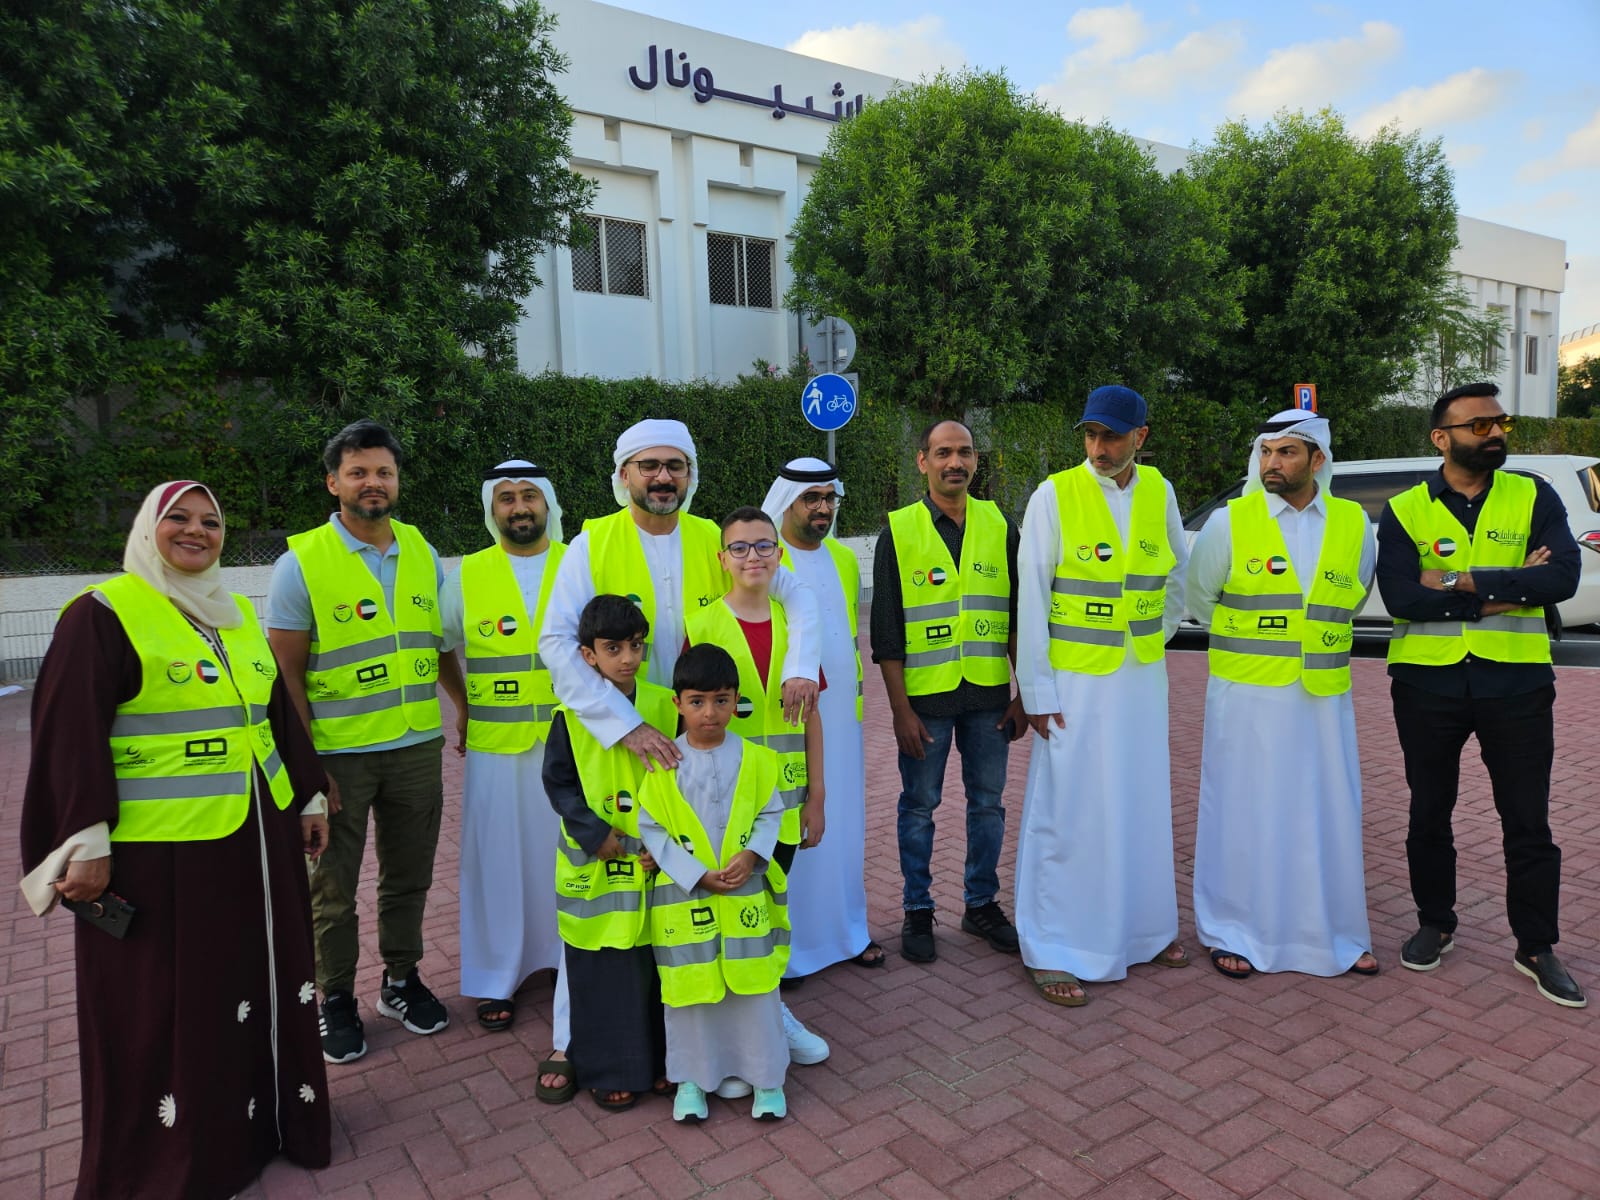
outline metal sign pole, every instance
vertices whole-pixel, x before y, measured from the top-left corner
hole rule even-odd
[[[828,348],[828,359],[827,372],[833,372],[839,369],[836,365],[837,357],[836,345],[837,335],[837,320],[830,316],[827,320]],[[836,430],[829,429],[827,440],[827,461],[837,468],[836,445]]]

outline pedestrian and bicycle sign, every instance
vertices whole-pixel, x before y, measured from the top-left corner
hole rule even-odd
[[[820,431],[831,432],[843,427],[853,416],[857,406],[856,391],[850,380],[841,375],[829,373],[816,376],[808,381],[802,392],[802,414],[809,424]]]

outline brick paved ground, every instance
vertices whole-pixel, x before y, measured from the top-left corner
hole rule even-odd
[[[1384,973],[1376,979],[1271,976],[1233,984],[1202,965],[1181,972],[1140,967],[1123,984],[1090,986],[1091,1005],[1070,1011],[1040,1002],[1024,984],[1016,959],[995,955],[958,930],[960,820],[946,820],[936,847],[937,897],[946,916],[936,966],[912,966],[898,957],[894,747],[879,686],[869,671],[869,891],[874,929],[891,952],[888,970],[836,967],[788,996],[794,1010],[833,1044],[831,1060],[790,1074],[790,1119],[767,1125],[716,1099],[706,1126],[674,1127],[667,1103],[648,1100],[631,1112],[604,1116],[586,1099],[554,1109],[533,1100],[537,1058],[547,1046],[550,984],[542,977],[524,987],[518,1025],[510,1035],[482,1032],[455,991],[456,823],[448,810],[423,968],[451,1005],[453,1026],[426,1040],[369,1015],[370,1054],[358,1064],[332,1069],[335,1164],[316,1175],[275,1165],[249,1197],[458,1197],[723,1196],[1046,1197],[1527,1197],[1545,1200],[1600,1194],[1600,1043],[1592,1015],[1553,1007],[1511,970],[1496,826],[1487,792],[1471,771],[1456,824],[1462,851],[1460,949],[1430,976],[1400,971],[1396,952],[1412,921],[1403,863],[1403,781],[1380,662],[1359,661],[1356,688],[1366,794],[1369,903]],[[69,916],[35,921],[8,885],[0,902],[0,1195],[18,1200],[70,1196],[80,1140]],[[1587,715],[1600,703],[1600,672],[1561,671],[1553,819],[1566,856],[1562,951],[1577,976],[1599,989],[1600,808],[1592,799],[1600,756]],[[1171,657],[1177,882],[1185,938],[1194,946],[1189,900],[1204,677],[1203,657],[1182,652]],[[26,767],[27,697],[0,699],[0,878],[16,879],[18,811]],[[367,1010],[378,983],[368,882],[362,1004]],[[1026,754],[1013,758],[1009,804],[1019,806]],[[1014,834],[1001,867],[1009,887]]]

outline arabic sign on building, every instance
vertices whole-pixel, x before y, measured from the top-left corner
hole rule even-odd
[[[784,101],[782,83],[772,84],[769,94],[753,94],[717,87],[710,67],[692,67],[688,52],[668,47],[658,55],[658,44],[651,44],[647,50],[643,76],[638,66],[629,66],[627,74],[633,86],[644,91],[654,90],[662,81],[674,88],[691,88],[695,102],[705,104],[714,99],[723,99],[768,109],[775,120],[791,114],[832,122],[838,122],[861,111],[865,97],[859,93],[849,100],[842,82],[835,81],[824,98],[823,107],[817,107],[814,94],[806,96],[803,104]]]

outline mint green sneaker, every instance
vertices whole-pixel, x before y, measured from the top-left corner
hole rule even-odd
[[[704,1121],[709,1116],[705,1090],[693,1082],[685,1081],[678,1083],[673,1109],[673,1118],[675,1122],[696,1121]]]
[[[783,1088],[755,1088],[752,1115],[756,1120],[779,1120],[786,1116],[786,1100]]]

